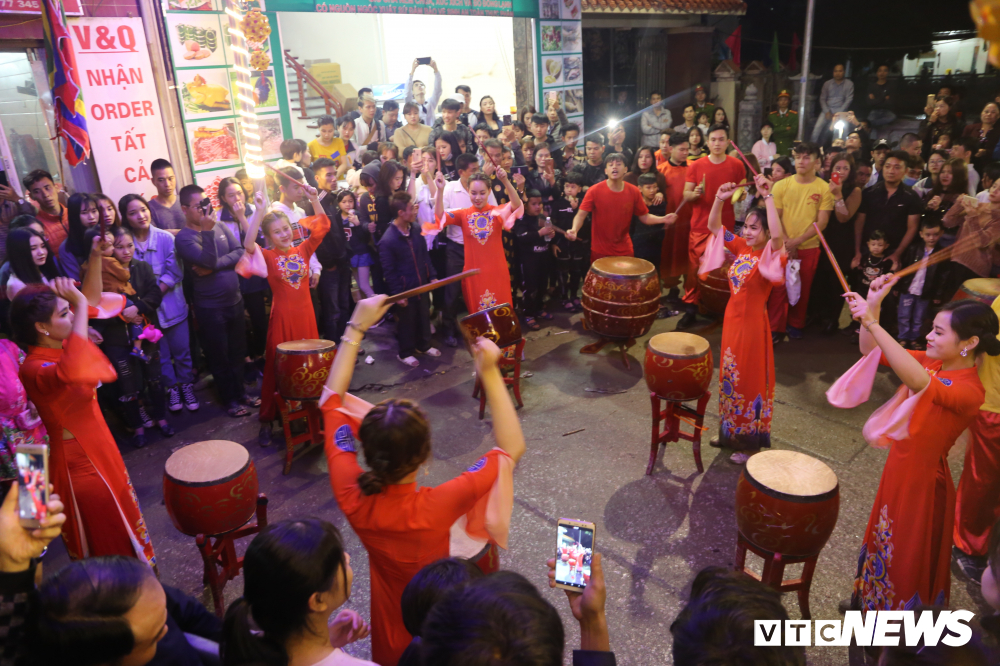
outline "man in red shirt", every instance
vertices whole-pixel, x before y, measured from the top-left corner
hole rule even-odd
[[[680,278],[688,273],[689,264],[688,247],[692,206],[688,205],[681,206],[684,196],[688,167],[687,160],[689,149],[688,133],[674,132],[668,139],[667,146],[663,149],[666,159],[657,166],[658,170],[665,178],[667,185],[666,197],[668,210],[676,210],[680,207],[678,218],[672,229],[665,234],[661,256],[660,275],[662,284],[670,289],[669,295],[674,303],[678,302]]]
[[[68,211],[66,207],[61,205],[58,196],[59,192],[50,173],[40,168],[31,172],[24,178],[23,183],[25,189],[39,209],[35,216],[43,226],[48,243],[52,253],[56,255],[60,247],[67,237],[68,233]]]
[[[605,161],[605,173],[608,179],[592,186],[588,189],[573,221],[573,226],[566,234],[566,238],[574,242],[589,213],[593,215],[592,226],[591,262],[606,256],[634,256],[629,230],[633,215],[646,225],[671,224],[676,220],[676,215],[657,216],[650,214],[639,189],[623,180],[627,170],[624,156],[620,153],[611,153]]]
[[[710,235],[708,229],[708,218],[714,202],[713,195],[706,193],[715,193],[721,185],[729,182],[742,183],[746,178],[746,169],[739,159],[725,154],[729,143],[729,130],[725,125],[715,124],[710,127],[706,140],[710,154],[691,163],[687,170],[684,197],[691,209],[689,248],[689,268],[685,280],[685,293],[682,299],[686,305],[686,312],[676,326],[680,331],[689,328],[695,323],[699,298],[698,269]],[[735,219],[732,201],[728,199],[722,202],[722,223],[726,230],[732,232],[735,225]]]

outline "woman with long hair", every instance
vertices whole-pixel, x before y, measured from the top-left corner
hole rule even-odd
[[[196,411],[200,407],[193,385],[195,376],[190,342],[189,313],[184,294],[182,266],[176,252],[175,235],[152,224],[152,213],[146,200],[138,194],[126,194],[119,203],[123,225],[132,232],[135,259],[148,264],[152,268],[153,276],[163,297],[155,313],[163,336],[157,344],[160,357],[161,382],[167,393],[167,402],[169,410],[176,413],[186,407],[190,411]]]
[[[487,95],[480,99],[480,110],[476,115],[476,122],[473,126],[484,123],[489,127],[489,131],[491,138],[496,138],[500,133],[503,127],[503,122],[501,117],[497,115],[495,102],[491,96]]]
[[[781,156],[772,162],[770,170],[769,178],[773,184],[795,174],[795,169],[789,156]]]
[[[832,162],[829,189],[835,201],[833,214],[823,233],[831,249],[838,266],[845,275],[850,273],[850,267],[854,254],[854,222],[861,203],[862,189],[857,186],[854,159],[848,151],[838,152]],[[844,304],[842,286],[828,257],[823,253],[820,258],[812,290],[816,311],[826,333],[837,331]]]
[[[665,196],[667,191],[667,185],[665,176],[657,169],[655,153],[657,148],[649,146],[640,146],[632,162],[630,170],[624,175],[624,181],[629,183],[638,187],[638,180],[639,176],[646,173],[657,175],[658,197],[653,201],[654,205],[658,205],[663,202]]]
[[[340,647],[369,636],[369,628],[354,610],[341,610],[331,622],[334,611],[350,599],[353,582],[353,571],[339,531],[331,523],[316,518],[298,519],[269,524],[248,545],[243,561],[244,594],[232,603],[226,611],[220,652],[223,666],[287,666],[293,664],[303,666],[376,666],[372,663],[345,654]]]
[[[22,288],[29,284],[50,284],[59,274],[54,257],[43,234],[29,226],[11,231],[6,240],[6,247],[11,270],[6,289],[7,296],[11,301]]]
[[[375,261],[371,240],[371,235],[367,225],[361,224],[356,208],[357,207],[355,195],[349,190],[345,189],[338,192],[336,197],[337,211],[335,220],[331,220],[331,225],[336,222],[342,224],[347,235],[351,266],[354,277],[362,293],[367,297],[374,295],[371,276],[371,267]]]
[[[11,323],[16,341],[27,349],[28,356],[21,368],[20,376],[29,397],[36,406],[49,435],[49,476],[55,490],[65,502],[67,519],[62,536],[71,559],[109,555],[135,557],[151,566],[155,565],[154,552],[135,492],[117,445],[107,426],[97,401],[95,390],[98,384],[116,381],[117,374],[106,356],[88,339],[88,298],[67,278],[57,278],[51,286],[36,284],[28,286],[15,296],[11,306]],[[100,291],[100,270],[91,270],[85,278],[84,291],[96,300]],[[101,262],[102,243],[95,240],[89,261],[98,267]]]
[[[1000,323],[995,312],[982,303],[965,300],[946,303],[935,317],[925,351],[906,350],[878,323],[882,301],[899,279],[890,273],[873,280],[866,299],[851,291],[848,295],[852,316],[861,322],[860,351],[864,356],[865,379],[853,378],[852,384],[874,382],[876,363],[891,367],[902,384],[892,400],[874,413],[865,426],[864,436],[873,447],[890,448],[860,550],[851,607],[858,610],[903,610],[926,604],[948,606],[950,593],[952,536],[955,517],[955,492],[947,456],[959,435],[974,422],[986,395],[975,364],[983,354],[1000,355]]]
[[[85,193],[75,193],[69,197],[67,206],[68,233],[67,238],[59,249],[57,263],[61,275],[79,281],[81,264],[89,257],[89,249],[84,238],[84,234],[99,223],[101,216],[97,198]]]
[[[922,155],[925,160],[938,143],[941,136],[946,135],[951,138],[953,144],[961,135],[961,124],[954,113],[953,100],[942,96],[938,96],[929,115],[919,124],[918,135],[923,142]]]
[[[996,102],[992,101],[985,104],[980,115],[980,122],[967,125],[963,130],[963,137],[971,138],[978,142],[978,147],[973,155],[972,164],[981,175],[987,165],[994,160],[994,152],[1000,139],[1000,105]]]
[[[334,498],[368,551],[371,578],[372,660],[384,666],[394,666],[411,640],[403,622],[400,601],[405,586],[422,567],[446,556],[475,556],[485,544],[472,543],[472,553],[455,552],[449,545],[453,524],[485,500],[500,479],[506,479],[525,450],[524,437],[498,365],[501,353],[494,343],[481,337],[472,346],[478,378],[481,382],[494,419],[496,446],[460,476],[435,487],[417,487],[418,470],[432,460],[431,428],[424,411],[412,400],[390,399],[373,406],[347,393],[354,370],[359,346],[366,331],[383,317],[388,307],[381,294],[357,303],[319,402],[325,418],[326,452]],[[357,460],[357,450],[363,450],[369,471],[363,470]]]
[[[765,201],[765,209],[754,208],[747,214],[740,238],[722,227],[722,204],[738,190],[736,183],[726,183],[719,187],[708,221],[709,232],[717,237],[710,242],[722,241],[735,258],[727,273],[731,295],[726,307],[722,332],[720,372],[720,416],[719,435],[709,444],[736,450],[729,459],[736,464],[742,464],[762,447],[770,447],[775,380],[773,346],[766,304],[773,285],[783,283],[787,257],[783,248],[782,227],[772,194],[773,184],[761,175],[755,179],[757,190]]]
[[[90,196],[96,201],[100,215],[101,220],[107,228],[120,226],[121,222],[119,215],[119,211],[110,197],[102,193],[98,193]]]
[[[707,153],[704,140],[704,135],[699,125],[690,129],[688,134],[689,146],[690,146],[687,160],[689,164]]]
[[[773,124],[766,120],[761,126],[759,132],[761,138],[752,146],[752,152],[763,170],[769,168],[773,160],[777,159],[777,145],[772,139],[774,129]]]
[[[260,252],[267,267],[267,279],[273,294],[261,392],[259,443],[269,445],[272,425],[277,416],[277,406],[274,399],[276,389],[275,360],[277,346],[283,342],[320,338],[309,288],[309,260],[330,229],[330,220],[325,214],[315,189],[307,185],[302,185],[316,214],[299,220],[299,225],[309,230],[311,236],[297,247],[293,245],[293,234],[288,218],[281,212],[266,213],[267,207],[264,195],[259,192],[255,202],[256,208],[244,239],[245,252],[250,256]],[[270,247],[260,248],[255,241],[261,230]]]
[[[439,169],[445,176],[448,181],[458,180],[458,173],[455,164],[455,159],[464,152],[459,145],[457,134],[453,132],[445,131],[434,140],[434,148],[437,153],[439,165]]]
[[[525,105],[520,108],[517,115],[517,121],[524,125],[526,129],[532,116],[534,116],[537,111],[534,106],[529,104],[530,105]]]
[[[727,115],[725,110],[721,107],[716,107],[713,113],[713,117],[711,123],[712,125],[717,124],[724,125],[728,130],[730,126]]]
[[[525,191],[535,189],[541,194],[544,210],[550,210],[552,203],[562,194],[558,189],[561,179],[561,172],[555,168],[555,161],[552,156],[549,144],[543,142],[533,149],[532,164],[524,187]]]
[[[940,173],[944,165],[950,158],[947,150],[935,149],[931,153],[926,162],[927,168],[929,175],[915,183],[912,188],[922,199],[926,197],[928,193],[938,185]]]
[[[924,197],[925,213],[942,219],[946,212],[964,195],[968,193],[968,173],[965,163],[960,158],[949,158],[943,165],[938,176],[938,181]],[[947,247],[955,241],[955,230],[946,227],[942,239]]]

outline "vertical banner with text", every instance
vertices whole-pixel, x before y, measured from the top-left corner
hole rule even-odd
[[[169,156],[155,84],[141,18],[70,18],[68,24],[75,51],[93,154],[103,192],[116,202],[126,193],[139,193],[148,198],[155,193],[148,167],[154,159]]]

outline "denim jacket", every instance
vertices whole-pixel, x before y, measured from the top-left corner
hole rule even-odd
[[[151,264],[157,282],[165,284],[169,287],[157,311],[159,322],[162,328],[168,328],[186,320],[188,310],[183,291],[180,259],[175,250],[174,235],[151,225],[146,250],[142,251],[136,242],[134,258]]]

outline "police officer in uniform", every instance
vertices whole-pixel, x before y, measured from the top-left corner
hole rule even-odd
[[[697,115],[703,112],[708,113],[709,125],[714,124],[715,105],[707,101],[706,89],[703,85],[699,84],[695,88],[695,99],[694,103],[696,115],[695,119],[697,122]]]
[[[782,156],[790,155],[793,142],[797,138],[799,120],[797,112],[789,108],[791,97],[787,90],[782,90],[778,96],[778,110],[771,112],[768,116],[768,120],[774,128],[772,137],[777,146],[777,155]]]

